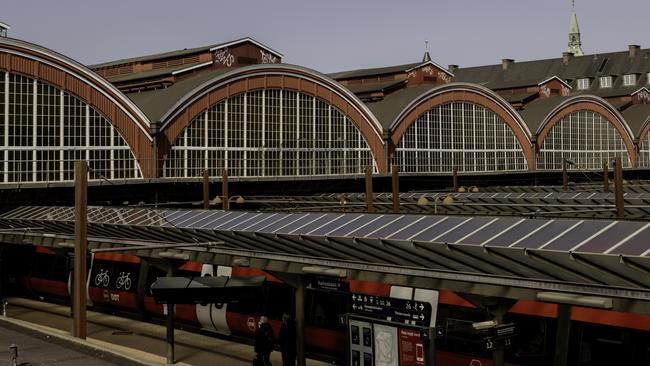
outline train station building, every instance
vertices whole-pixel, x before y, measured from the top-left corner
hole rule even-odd
[[[198,181],[206,173],[216,183],[225,170],[234,180],[265,184],[359,178],[370,168],[371,177],[386,177],[397,167],[402,175],[429,178],[459,172],[466,175],[553,174],[567,168],[582,172],[600,172],[604,163],[618,157],[627,173],[650,171],[650,50],[631,44],[626,50],[600,54],[583,54],[575,13],[571,16],[568,50],[555,58],[520,62],[506,58],[494,65],[466,67],[438,65],[428,50],[413,63],[325,74],[305,67],[283,63],[283,53],[250,38],[85,66],[45,46],[0,36],[0,189],[15,190],[73,185],[75,160],[88,161],[90,181],[129,190],[129,183]],[[650,339],[650,248],[645,239],[650,229],[649,222],[602,219],[604,215],[569,219],[438,215],[437,197],[418,196],[436,215],[365,213],[294,213],[200,210],[96,206],[88,209],[88,240],[94,252],[87,295],[95,305],[161,318],[164,310],[147,291],[155,278],[172,272],[200,277],[264,275],[269,286],[260,303],[195,304],[177,307],[176,316],[187,324],[222,334],[253,337],[261,310],[270,316],[276,329],[284,311],[295,316],[309,352],[327,354],[348,346],[347,355],[335,354],[333,359],[351,364],[368,354],[376,361],[375,347],[365,344],[365,328],[388,333],[386,322],[403,321],[399,337],[414,339],[410,365],[425,365],[424,359],[455,365],[502,365],[589,365],[619,361],[650,360],[647,345]],[[20,261],[5,261],[2,267],[17,270],[34,293],[69,298],[67,285],[75,215],[72,207],[18,206],[9,201],[0,212],[0,252],[23,256],[29,246],[33,269],[25,271]],[[385,315],[387,299],[401,299],[406,310],[377,321],[373,308]],[[649,196],[626,197],[640,204],[629,209],[646,220]],[[371,310],[347,320],[345,330],[340,323],[352,305]],[[418,348],[436,338],[436,355],[418,353]],[[496,328],[508,321],[518,325],[519,344],[510,344],[515,328]],[[578,197],[603,206],[612,195]],[[505,338],[493,333],[486,342],[484,326],[509,332]],[[461,196],[468,207],[483,197]]]
[[[72,181],[71,163],[77,159],[89,160],[92,180],[186,179],[199,177],[206,168],[215,177],[228,168],[230,176],[244,180],[349,177],[362,174],[369,165],[377,175],[387,174],[397,164],[404,175],[447,175],[455,168],[462,174],[492,174],[559,171],[564,160],[572,162],[568,169],[587,171],[602,170],[603,161],[619,155],[626,169],[643,170],[650,168],[650,63],[649,50],[631,44],[627,51],[584,55],[564,51],[562,57],[521,62],[504,58],[500,64],[474,67],[441,66],[427,53],[408,64],[324,74],[307,68],[282,63],[283,54],[250,38],[86,66],[45,47],[2,36],[0,54],[0,125],[3,132],[2,180],[2,184],[46,184]]]

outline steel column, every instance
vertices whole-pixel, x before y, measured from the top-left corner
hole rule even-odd
[[[568,359],[569,343],[570,339],[571,317],[571,306],[564,304],[558,304],[558,318],[555,341],[556,339],[555,347],[554,366],[566,366]]]
[[[296,319],[295,323],[296,329],[296,346],[297,366],[306,366],[306,357],[304,345],[304,329],[305,313],[304,309],[305,285],[303,278],[301,277],[298,282],[295,292],[295,305]]]
[[[86,339],[86,272],[87,236],[87,190],[88,184],[87,180],[88,168],[86,161],[75,161],[75,244],[73,296],[73,336],[82,339]]]
[[[603,162],[603,186],[604,192],[609,192],[609,179],[608,162],[609,161],[605,160]]]
[[[393,212],[397,214],[400,212],[400,208],[399,185],[399,166],[393,164],[392,169],[392,194],[393,208]]]
[[[615,186],[615,195],[616,211],[616,215],[617,219],[624,219],[624,201],[623,180],[622,165],[622,161],[620,157],[616,157],[614,160],[615,168],[614,180]]]
[[[167,343],[166,362],[168,364],[175,364],[174,345],[174,318],[173,320],[174,312],[174,304],[166,304],[167,311],[166,318],[166,339]],[[166,276],[171,278],[173,275],[173,266],[169,265]]]
[[[229,210],[229,202],[228,181],[228,169],[224,169],[222,175],[222,198],[223,210]]]
[[[207,169],[203,171],[203,208],[208,210],[209,206],[209,173]]]
[[[568,178],[567,167],[567,163],[566,159],[563,158],[562,163],[562,169],[563,187],[563,191],[568,191],[568,182],[569,182]]]
[[[366,170],[365,179],[366,197],[367,213],[371,213],[375,212],[375,209],[373,205],[374,197],[373,191],[372,172],[372,168],[367,166]]]
[[[453,188],[454,192],[457,192],[458,190],[458,170],[457,166],[453,166],[452,169]]]

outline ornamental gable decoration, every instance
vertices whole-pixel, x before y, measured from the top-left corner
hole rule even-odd
[[[452,82],[454,75],[439,65],[430,60],[410,69],[406,70],[408,83],[406,87],[424,84],[446,84]]]

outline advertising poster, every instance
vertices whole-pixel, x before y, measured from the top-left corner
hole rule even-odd
[[[424,346],[421,340],[419,331],[411,329],[399,328],[399,345],[400,361],[399,366],[425,366]]]
[[[398,336],[396,327],[374,324],[374,340],[375,362],[375,366],[399,366]]]

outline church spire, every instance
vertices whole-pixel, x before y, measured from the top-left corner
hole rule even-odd
[[[432,60],[430,55],[428,51],[428,40],[425,40],[425,53],[423,57],[422,63],[430,62]]]
[[[577,17],[575,10],[575,0],[572,0],[572,10],[569,28],[569,40],[568,47],[567,51],[574,54],[576,56],[580,56],[584,55],[581,46],[580,34]]]

